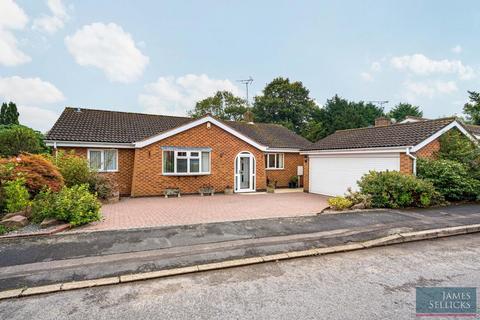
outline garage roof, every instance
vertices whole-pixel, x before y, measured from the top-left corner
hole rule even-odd
[[[304,150],[330,150],[349,149],[372,148],[398,147],[407,146],[413,146],[417,145],[456,120],[453,116],[449,118],[445,118],[415,122],[394,124],[386,126],[341,130],[336,131],[335,133],[320,140]]]

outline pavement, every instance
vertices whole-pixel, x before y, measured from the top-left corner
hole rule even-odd
[[[81,233],[67,233],[46,237],[0,240],[0,290],[45,285],[54,283],[92,279],[168,269],[235,259],[245,258],[340,245],[371,240],[402,232],[416,231],[476,224],[480,224],[480,205],[463,205],[457,206],[419,210],[381,211],[289,218],[282,218],[203,224],[157,228]]]
[[[425,241],[414,242],[351,252],[276,262],[137,282],[0,301],[0,318],[12,320],[23,319],[77,319],[81,320],[124,319],[359,319],[415,319],[415,286],[436,286],[440,287],[457,286],[480,287],[480,233]]]
[[[112,230],[138,228],[168,226],[245,220],[303,216],[311,216],[319,213],[328,206],[327,197],[320,195],[301,192],[297,189],[282,189],[286,191],[295,191],[291,193],[270,194],[266,193],[251,193],[228,195],[218,194],[211,196],[187,195],[180,198],[147,197],[137,198],[123,198],[117,203],[103,205],[101,210],[103,217],[101,221],[90,224],[84,227],[74,229],[78,231],[99,230]]]

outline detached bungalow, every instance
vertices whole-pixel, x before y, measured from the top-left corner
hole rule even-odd
[[[286,187],[292,176],[302,175],[305,156],[300,155],[300,150],[311,146],[309,141],[280,125],[270,124],[224,121],[208,116],[198,119],[168,116],[74,108],[66,108],[46,137],[47,144],[56,150],[73,150],[79,155],[87,157],[91,168],[105,174],[113,175],[118,182],[121,194],[131,196],[147,196],[160,195],[168,188],[180,188],[182,193],[197,193],[200,188],[211,185],[218,193],[230,187],[236,192],[249,192],[266,189],[268,181],[276,182],[278,187]]]
[[[474,141],[480,136],[480,126],[465,126],[454,118],[447,118],[432,120],[417,118],[408,118],[403,123],[393,124],[387,118],[378,118],[374,127],[345,130],[340,130],[304,149],[301,153],[308,157],[305,170],[305,187],[309,192],[330,195],[343,195],[349,187],[355,190],[357,186],[356,182],[366,173],[372,170],[379,171],[392,170],[415,175],[416,169],[416,158],[431,158],[440,148],[439,136],[455,128]]]

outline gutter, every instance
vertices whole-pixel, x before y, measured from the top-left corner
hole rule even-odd
[[[417,174],[417,157],[412,154],[411,153],[411,147],[407,147],[409,148],[406,148],[406,155],[413,159],[413,175],[416,176]]]

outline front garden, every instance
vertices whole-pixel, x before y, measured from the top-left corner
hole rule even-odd
[[[427,207],[439,205],[445,205],[450,203],[480,200],[480,150],[478,146],[458,131],[451,131],[440,137],[440,149],[432,159],[417,159],[417,176],[409,175],[394,171],[377,172],[372,171],[362,177],[358,182],[359,192],[348,191],[344,196],[339,196],[329,199],[329,204],[332,209],[340,211],[354,209],[387,208]]]
[[[72,228],[101,219],[100,209],[102,200],[118,197],[118,187],[113,180],[90,170],[86,159],[71,153],[62,153],[52,156],[44,144],[40,134],[28,128],[16,125],[0,128],[0,141],[9,142],[0,147],[0,234],[12,232],[21,232],[22,228],[29,231],[38,231],[41,227],[48,228],[56,225],[68,223]]]

